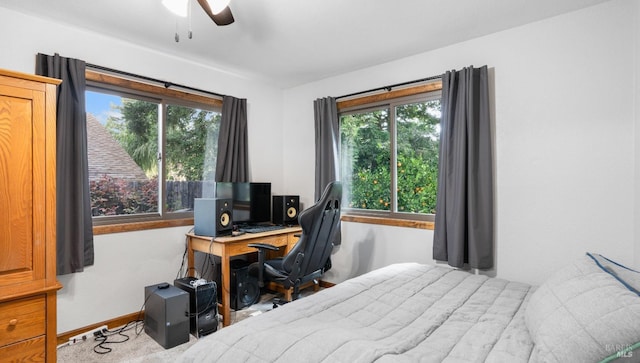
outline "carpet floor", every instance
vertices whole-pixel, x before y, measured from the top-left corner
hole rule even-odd
[[[152,338],[145,333],[142,323],[130,325],[123,330],[122,334],[110,334],[120,328],[109,330],[107,341],[102,344],[98,341],[90,340],[77,344],[60,346],[57,351],[57,363],[112,363],[119,362],[134,363],[171,362],[198,340],[193,335],[189,335],[190,341],[169,349],[165,349]],[[232,324],[258,314],[266,312],[272,309],[271,300],[277,295],[269,294],[264,294],[259,302],[241,310],[231,312],[231,318]],[[314,291],[307,289],[311,291],[301,293],[302,297]],[[219,324],[219,329],[223,326]]]

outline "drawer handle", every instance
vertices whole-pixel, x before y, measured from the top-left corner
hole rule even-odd
[[[9,325],[12,326],[16,326],[18,322],[18,320],[17,319],[13,319],[9,321]]]

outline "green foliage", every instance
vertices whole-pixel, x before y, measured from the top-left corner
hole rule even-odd
[[[215,167],[217,152],[217,137],[219,130],[220,114],[192,108],[179,106],[168,106],[167,111],[166,156],[168,179],[187,180],[192,181],[213,180],[215,175]]]
[[[122,106],[114,106],[119,112],[121,116],[110,116],[107,120],[105,127],[139,166],[144,170],[147,175],[157,176],[158,134],[158,124],[159,104],[133,99],[122,98]]]
[[[131,157],[144,171],[151,180],[134,184],[105,177],[91,184],[92,208],[94,215],[134,214],[158,211],[158,185],[159,119],[161,105],[146,101],[122,98],[122,106],[113,106],[116,115],[108,118],[105,127]],[[215,172],[220,114],[190,107],[168,105],[166,109],[164,162],[166,170],[166,179],[169,184],[175,182],[176,190],[164,196],[168,211],[187,210],[193,208],[194,188],[203,180],[214,180]]]
[[[397,107],[397,135],[398,145],[397,149],[398,211],[414,213],[435,213],[435,208],[437,188],[439,141],[440,101],[428,101],[430,102],[408,104]]]
[[[166,164],[168,179],[185,180],[202,180],[205,176],[213,178],[215,170],[215,156],[217,152],[217,137],[220,114],[189,107],[169,105],[167,109],[166,128],[165,132],[166,144],[164,159]],[[158,147],[159,143],[158,128],[159,104],[140,100],[128,99],[123,98],[122,106],[115,106],[119,112],[120,116],[112,116],[107,119],[106,127],[138,165],[150,176],[158,176]]]
[[[439,132],[440,102],[436,100],[402,105],[395,108],[396,132],[397,147],[393,150],[391,143],[389,109],[380,109],[347,115],[341,117],[341,129],[342,179],[344,183],[349,207],[373,210],[391,210],[392,204],[391,166],[392,154],[395,150],[397,177],[397,211],[412,213],[434,213],[436,200]],[[166,153],[164,157],[168,180],[185,181],[213,180],[217,150],[217,135],[219,127],[219,114],[181,106],[168,106],[166,126]],[[158,132],[158,104],[138,100],[124,99],[120,108],[121,116],[108,118],[107,128],[148,175],[157,175]],[[157,199],[157,182],[150,181],[145,191],[129,190],[121,183],[106,179],[92,184],[92,205],[95,215],[138,213],[153,211],[150,202]],[[188,207],[176,199],[170,206],[170,210]]]
[[[381,210],[389,210],[391,197],[390,174],[390,151],[389,114],[387,109],[382,109],[369,112],[346,115],[342,117],[340,126],[342,146],[341,151],[343,171],[342,178],[346,185],[348,200],[348,207],[353,208]]]
[[[437,161],[435,165],[430,165],[419,158],[414,156],[405,156],[403,155],[398,158],[398,212],[421,213],[435,213],[436,196],[437,188]]]
[[[341,131],[342,179],[345,185],[348,207],[372,210],[391,210],[392,189],[391,180],[391,154],[392,150],[389,124],[390,120],[388,108],[346,115],[341,118]],[[397,208],[397,212],[422,213],[434,213],[436,200],[438,157],[440,101],[432,101],[403,105],[395,107],[396,132]]]

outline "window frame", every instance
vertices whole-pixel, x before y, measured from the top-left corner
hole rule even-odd
[[[391,207],[390,211],[361,209],[342,206],[344,219],[352,219],[359,222],[370,220],[377,224],[381,224],[379,219],[392,219],[406,221],[428,222],[427,228],[432,230],[432,224],[435,220],[435,214],[397,212],[397,137],[396,114],[395,107],[417,102],[425,102],[436,99],[442,99],[442,83],[440,79],[420,85],[359,97],[337,102],[338,115],[339,121],[343,115],[369,111],[389,107],[389,127],[391,150],[390,164],[391,176],[391,188],[390,192],[391,202]]]
[[[132,79],[115,76],[86,69],[86,90],[94,92],[108,93],[122,97],[126,97],[159,103],[158,146],[160,157],[158,168],[158,212],[139,214],[92,217],[94,228],[94,234],[100,234],[189,225],[193,225],[193,211],[183,212],[168,212],[165,204],[166,178],[165,150],[166,144],[166,118],[168,106],[179,106],[195,108],[213,112],[222,113],[222,98],[213,96],[165,88],[145,83]]]

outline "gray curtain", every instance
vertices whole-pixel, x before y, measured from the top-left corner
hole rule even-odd
[[[446,72],[443,78],[441,132],[439,160],[439,169],[433,252],[434,259],[448,262],[450,266],[461,267],[465,264],[472,268],[485,269],[492,268],[494,263],[493,222],[493,193],[491,140],[487,66],[479,68],[468,67],[459,71]]]
[[[221,182],[247,182],[249,177],[248,174],[248,146],[247,123],[247,114],[246,99],[239,99],[229,96],[224,96],[222,109],[221,122],[218,140],[218,148],[215,180]]]
[[[314,198],[317,202],[321,197],[324,190],[329,183],[338,180],[339,152],[339,123],[336,100],[332,97],[326,97],[314,100],[315,140],[315,193]],[[341,245],[341,238],[340,227],[333,245]]]
[[[51,56],[37,53],[36,62],[36,74],[63,80],[57,91],[57,203],[56,207],[57,219],[57,274],[61,275],[83,271],[85,266],[94,265],[93,235],[88,176],[87,143],[85,100],[85,61],[57,56]]]
[[[329,97],[314,100],[315,136],[315,153],[316,157],[315,170],[315,201],[319,200],[324,190],[329,183],[337,180],[338,173],[337,168],[339,164],[338,156],[339,140],[339,125],[336,102],[335,98]]]

